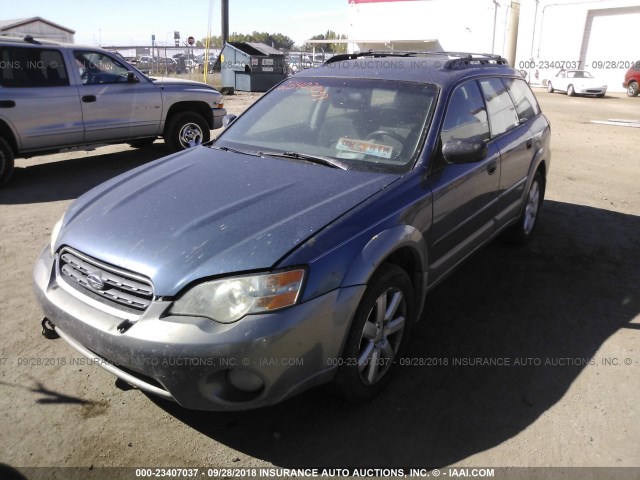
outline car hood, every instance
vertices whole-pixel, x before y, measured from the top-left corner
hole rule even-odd
[[[243,155],[200,146],[141,167],[102,184],[76,200],[67,212],[56,246],[67,245],[102,261],[149,277],[153,282],[156,296],[173,296],[190,283],[201,278],[238,272],[268,269],[289,252],[332,221],[397,179],[397,175],[340,170],[299,161]]]
[[[185,90],[194,91],[206,91],[207,93],[214,92],[219,97],[218,100],[220,100],[221,96],[220,92],[212,86],[201,82],[176,78],[164,77],[148,77],[151,78],[154,84],[161,88],[165,89],[165,91],[173,91],[184,92]]]
[[[179,85],[184,86],[184,85],[210,89],[215,90],[215,88],[205,83],[196,81],[176,78],[168,77],[159,77],[151,76],[150,79],[156,84],[160,86],[175,85]]]

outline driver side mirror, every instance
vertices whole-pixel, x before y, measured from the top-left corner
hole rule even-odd
[[[447,164],[463,164],[477,162],[487,157],[488,149],[486,143],[480,140],[449,140],[444,146],[442,150],[443,156]]]
[[[138,77],[136,76],[134,72],[129,71],[128,73],[127,71],[127,83],[137,83],[140,81]]]

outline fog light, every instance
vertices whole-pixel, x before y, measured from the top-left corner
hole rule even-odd
[[[264,386],[263,380],[256,374],[247,370],[241,369],[228,370],[227,377],[229,383],[239,390],[249,393],[253,393],[261,390]]]

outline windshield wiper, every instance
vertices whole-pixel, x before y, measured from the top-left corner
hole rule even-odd
[[[263,151],[259,154],[263,156],[268,156],[303,160],[333,168],[338,168],[344,170],[349,170],[350,166],[340,160],[330,157],[311,155],[302,153],[286,151],[284,152],[279,152]]]
[[[222,146],[211,145],[209,148],[235,153],[253,156],[257,156],[260,157],[263,155],[258,152],[245,151],[236,149],[230,147]]]

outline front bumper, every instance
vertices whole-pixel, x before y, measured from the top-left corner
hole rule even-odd
[[[584,86],[580,87],[575,87],[575,93],[581,95],[602,95],[606,94],[607,88],[607,86],[601,87],[595,87]]]
[[[63,288],[54,268],[54,261],[47,246],[37,259],[34,271],[34,284],[37,298],[46,316],[56,327],[62,338],[78,351],[118,377],[144,391],[173,400],[186,408],[206,410],[238,410],[271,405],[302,391],[330,380],[335,373],[335,358],[339,357],[347,331],[365,287],[361,286],[338,289],[304,303],[270,314],[248,316],[232,324],[221,324],[199,317],[172,316],[167,313],[171,301],[155,300],[140,318],[123,334],[116,329],[123,319],[94,307]],[[254,391],[239,390],[228,380],[232,370],[249,371],[261,379],[263,387]]]
[[[212,109],[213,115],[213,130],[217,129],[222,128],[223,124],[223,119],[227,114],[227,113],[226,109],[222,108],[214,108]]]

